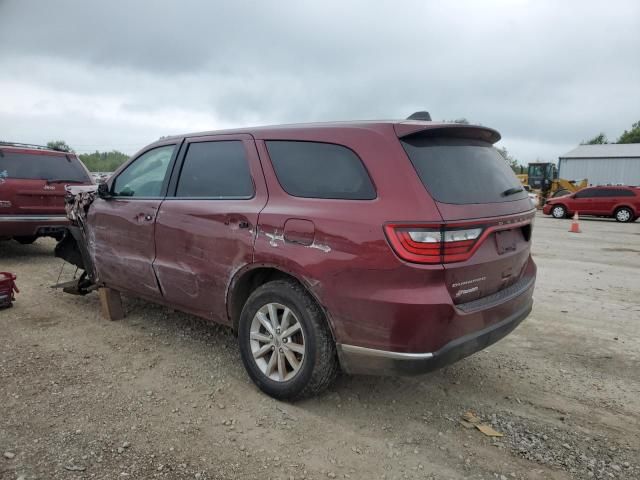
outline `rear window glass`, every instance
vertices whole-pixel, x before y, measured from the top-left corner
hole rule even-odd
[[[85,182],[89,181],[88,176],[78,160],[73,155],[59,155],[37,154],[21,153],[4,150],[0,150],[0,173],[4,178],[27,179],[58,180]]]
[[[491,203],[512,201],[527,198],[527,193],[504,158],[490,143],[472,139],[417,137],[401,139],[401,143],[425,187],[434,199],[442,203],[459,204]]]
[[[288,194],[299,197],[333,199],[370,200],[376,198],[376,193],[368,174],[358,156],[351,150],[343,146],[326,143],[295,141],[266,141],[267,148],[278,179],[283,188]]]
[[[218,141],[214,142],[205,142],[191,143],[188,148],[180,176],[177,189],[176,196],[180,197],[203,198],[251,198],[254,193],[254,189],[244,145],[241,141]]]

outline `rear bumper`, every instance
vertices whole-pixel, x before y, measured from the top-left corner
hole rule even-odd
[[[529,314],[534,301],[530,300],[523,308],[502,321],[483,329],[453,340],[440,349],[434,352],[416,353],[405,353],[372,349],[349,345],[338,344],[338,353],[343,370],[348,373],[380,375],[413,375],[426,373],[453,363],[471,355],[491,345],[504,337],[517,327]]]
[[[372,345],[355,345],[355,342],[342,342],[337,345],[338,355],[342,369],[347,373],[381,375],[408,375],[425,373],[453,363],[487,347],[501,339],[517,327],[530,314],[533,303],[533,293],[535,285],[535,267],[532,262],[529,266],[529,274],[515,284],[492,295],[466,303],[455,305],[453,316],[446,318],[432,318],[433,311],[427,306],[423,307],[423,316],[410,326],[414,337],[419,338],[425,335],[420,326],[429,323],[435,328],[427,328],[427,338],[441,338],[447,340],[436,343],[431,342],[435,349],[376,348]]]
[[[0,215],[0,238],[7,238],[21,236],[44,236],[53,234],[57,232],[61,232],[65,227],[69,225],[69,220],[65,215],[59,214],[57,215]]]

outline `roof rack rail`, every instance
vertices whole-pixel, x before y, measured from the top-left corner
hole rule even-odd
[[[14,142],[0,141],[0,146],[24,147],[28,148],[32,148],[42,150],[50,150],[59,151],[63,152],[64,151],[63,150],[59,150],[45,146],[41,145],[25,143]],[[65,152],[63,153],[71,153],[69,152]]]

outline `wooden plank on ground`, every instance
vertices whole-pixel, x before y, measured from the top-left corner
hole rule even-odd
[[[109,320],[114,321],[124,318],[125,314],[121,298],[120,292],[109,288],[99,288],[99,294],[103,316]]]

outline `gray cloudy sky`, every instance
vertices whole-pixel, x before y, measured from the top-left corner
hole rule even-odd
[[[116,149],[131,153],[162,135],[239,126],[293,122],[404,117],[416,110],[428,109],[436,120],[462,117],[500,130],[503,144],[523,162],[553,159],[602,130],[613,140],[640,117],[640,1],[561,1],[491,0],[460,2],[430,1],[194,1],[63,1],[0,0],[0,139],[39,143],[63,138],[79,152]]]

